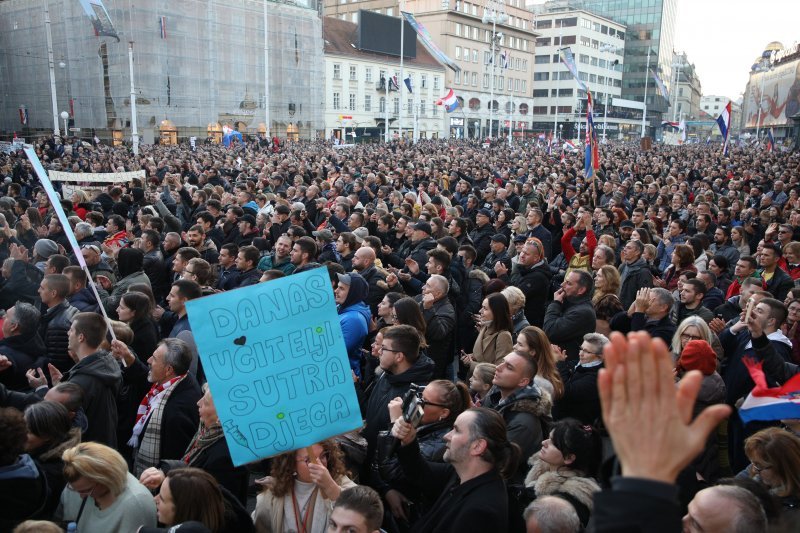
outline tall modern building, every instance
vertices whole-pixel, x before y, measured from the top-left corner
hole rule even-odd
[[[672,63],[676,28],[677,0],[573,0],[572,4],[626,25],[623,79],[621,97],[629,100],[644,101],[646,92],[648,135],[654,134],[662,119],[666,119],[669,103],[661,94],[648,68],[657,74],[668,89],[673,78]]]
[[[68,113],[67,125],[84,133],[94,129],[102,138],[130,139],[132,131],[131,70],[129,63],[129,42],[133,42],[133,75],[138,132],[144,144],[163,139],[220,137],[224,126],[252,133],[263,130],[269,113],[270,133],[283,138],[315,138],[324,134],[323,51],[321,20],[317,0],[272,1],[258,0],[184,0],[178,1],[134,0],[6,0],[0,2],[0,130],[29,136],[54,131],[53,117]],[[52,36],[52,69],[49,61],[45,6],[49,6],[50,32]],[[50,97],[56,92],[56,113]],[[265,21],[268,26],[268,39],[265,44]]]

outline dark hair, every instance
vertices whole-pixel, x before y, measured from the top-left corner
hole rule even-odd
[[[84,398],[84,390],[79,384],[72,382],[68,382],[62,381],[52,389],[67,396],[66,400],[60,403],[65,406],[69,413],[76,413],[82,407]]]
[[[224,524],[225,507],[223,496],[218,483],[209,473],[198,468],[188,467],[171,469],[167,472],[165,481],[169,479],[169,486],[174,502],[175,513],[174,524],[165,524],[170,526],[190,521],[198,521],[202,523],[213,532],[220,531]]]
[[[497,411],[483,407],[474,407],[466,411],[475,414],[473,424],[469,427],[470,441],[481,439],[485,440],[487,446],[481,458],[492,465],[505,479],[509,479],[516,471],[521,451],[518,445],[508,440],[506,424],[502,416]]]
[[[693,288],[695,292],[705,295],[707,291],[706,285],[703,281],[698,279],[696,277],[688,279],[684,282],[684,285],[689,285]]]
[[[449,380],[439,379],[428,383],[427,387],[435,386],[440,393],[441,403],[447,407],[450,412],[445,421],[452,424],[461,413],[472,406],[471,396],[467,385],[463,382],[454,383]]]
[[[62,274],[50,274],[43,277],[48,289],[54,291],[59,299],[64,299],[69,295],[70,285],[69,278]]]
[[[133,291],[135,292],[128,292],[122,295],[121,301],[124,301],[125,305],[132,310],[134,315],[131,323],[145,320],[149,317],[152,310],[152,304],[149,297],[143,293]]]
[[[784,303],[774,298],[762,298],[759,302],[759,304],[766,304],[770,309],[769,318],[774,318],[776,321],[775,328],[779,329],[781,325],[785,322],[788,314],[788,309]]]
[[[691,246],[684,244],[677,244],[674,248],[673,253],[678,256],[679,263],[678,268],[686,268],[693,264],[695,260],[694,252]]]
[[[85,343],[92,348],[98,348],[106,338],[107,330],[107,325],[103,317],[99,313],[84,312],[75,314],[72,321],[72,326],[77,334],[82,334],[85,338]]]
[[[68,267],[70,264],[70,260],[66,256],[59,254],[54,254],[49,257],[47,261],[55,270],[59,274],[63,273],[64,268]]]
[[[196,214],[195,220],[201,220],[213,226],[216,221],[215,217],[208,211],[202,211]]]
[[[152,309],[155,305],[155,299],[153,291],[151,286],[145,283],[134,283],[129,286],[127,292],[137,292],[143,294],[148,297]]]
[[[712,257],[711,259],[717,266],[723,272],[728,270],[729,266],[729,261],[725,256],[717,254]]]
[[[20,455],[24,452],[27,441],[27,428],[25,420],[22,413],[16,409],[10,408],[0,408],[0,466],[6,466],[15,463]]]
[[[503,294],[498,292],[490,294],[486,297],[488,305],[493,315],[492,327],[497,331],[508,331],[513,334],[514,326],[509,304],[507,300]]]
[[[442,266],[443,272],[447,272],[450,266],[451,260],[451,255],[446,251],[434,248],[427,252],[428,257],[431,258]]]
[[[412,297],[403,297],[394,302],[393,309],[397,317],[397,323],[412,326],[417,332],[420,339],[420,344],[423,348],[426,345],[425,338],[427,327],[426,323],[419,305]]]
[[[199,258],[201,255],[197,249],[188,246],[186,247],[182,247],[177,250],[176,255],[180,256],[183,261],[187,262],[191,259],[195,258]]]
[[[768,249],[773,251],[778,258],[782,257],[782,250],[780,246],[776,244],[772,243],[765,243],[762,247],[762,251]]]
[[[450,236],[444,236],[437,240],[437,244],[442,246],[450,255],[456,255],[459,249],[458,241],[454,238]]]
[[[46,439],[50,443],[60,443],[67,435],[71,429],[70,413],[66,406],[56,402],[50,401],[42,401],[29,405],[25,410],[24,417],[27,425],[28,431],[39,437]]]
[[[577,286],[585,288],[585,294],[591,296],[594,290],[594,282],[593,277],[589,273],[584,270],[573,270],[570,272],[578,275]]]
[[[404,324],[387,327],[383,332],[383,341],[392,340],[396,350],[404,354],[406,361],[412,364],[416,362],[419,356],[419,352],[421,343],[421,336],[413,326]]]
[[[161,239],[159,234],[155,230],[149,229],[142,232],[141,237],[143,240],[149,242],[155,249],[160,243]]]
[[[383,520],[384,508],[380,497],[374,489],[364,485],[357,485],[350,488],[343,490],[333,505],[334,508],[340,507],[351,511],[363,517],[367,526],[367,530],[371,532],[380,529]]]
[[[555,423],[551,432],[550,439],[552,443],[562,454],[565,458],[569,455],[574,455],[575,459],[568,467],[573,470],[579,471],[593,478],[601,462],[601,452],[600,437],[597,431],[591,427],[573,418],[565,418]]]
[[[314,240],[310,237],[306,236],[298,239],[294,244],[300,248],[302,252],[308,254],[308,261],[312,261],[316,258],[317,252],[317,246]]]
[[[193,300],[202,296],[202,291],[200,285],[193,280],[179,279],[172,284],[173,287],[177,287],[177,294],[188,300]]]
[[[229,255],[235,259],[238,254],[239,248],[237,244],[232,243],[228,243],[221,246],[220,252],[222,250],[227,250]]]

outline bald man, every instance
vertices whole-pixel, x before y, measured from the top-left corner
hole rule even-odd
[[[363,277],[368,282],[369,290],[366,301],[369,306],[373,316],[377,316],[377,307],[384,297],[387,291],[378,284],[382,281],[385,282],[385,276],[376,268],[375,263],[376,257],[375,252],[370,246],[362,246],[355,252],[352,262],[353,269]],[[385,286],[385,283],[380,285]]]

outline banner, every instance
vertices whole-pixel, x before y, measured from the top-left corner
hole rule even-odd
[[[566,47],[559,50],[561,56],[561,60],[572,74],[578,85],[580,89],[586,92],[588,91],[587,87],[583,81],[579,79],[579,74],[575,60],[570,48],[571,47]]]
[[[760,128],[779,127],[786,127],[792,124],[791,117],[800,112],[800,66],[800,59],[788,63],[777,65],[767,72],[751,74],[744,96],[743,103],[744,128],[756,128],[760,119]]]
[[[75,173],[55,171],[49,171],[50,181],[77,182],[91,182],[114,183],[128,182],[136,178],[144,180],[146,175],[144,170],[139,171],[108,173]]]
[[[403,16],[416,32],[422,42],[430,53],[438,60],[450,68],[455,72],[460,72],[462,69],[451,59],[435,44],[431,35],[425,27],[415,18],[413,14],[406,12],[401,12]]]
[[[96,36],[107,36],[115,38],[120,43],[120,39],[111,21],[107,11],[101,0],[79,0],[86,14],[91,20]]]
[[[243,288],[189,301],[186,306],[189,320],[233,461],[236,466],[301,448],[361,427],[362,420],[327,268],[322,267],[310,271]]]

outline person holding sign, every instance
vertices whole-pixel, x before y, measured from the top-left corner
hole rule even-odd
[[[273,459],[271,473],[264,491],[258,495],[254,516],[257,533],[274,533],[292,530],[301,533],[324,533],[327,527],[333,502],[338,498],[342,490],[357,486],[346,474],[343,453],[336,442],[329,439],[318,444],[279,456]]]

